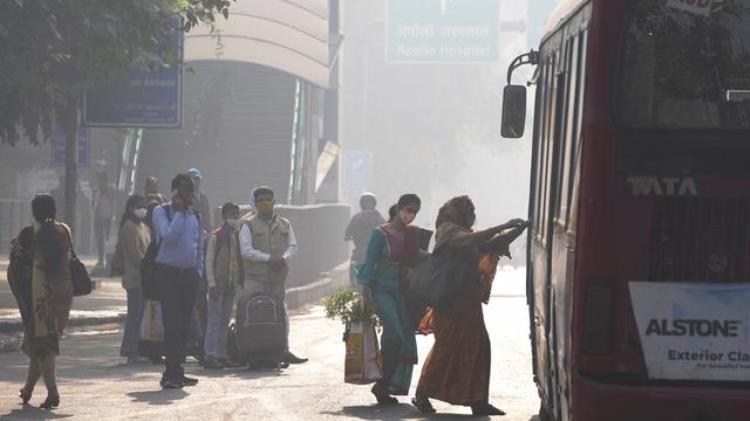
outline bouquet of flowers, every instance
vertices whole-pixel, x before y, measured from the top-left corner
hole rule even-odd
[[[350,287],[340,289],[325,300],[326,317],[330,319],[340,319],[342,323],[348,326],[354,323],[370,323],[376,326],[380,326],[380,322],[376,314],[376,309],[374,303],[369,300],[364,300],[360,293],[355,289]]]

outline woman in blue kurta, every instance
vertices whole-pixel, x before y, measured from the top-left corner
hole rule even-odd
[[[384,377],[373,386],[372,391],[380,404],[390,404],[397,403],[397,399],[390,395],[408,395],[414,366],[417,362],[417,351],[415,334],[416,322],[412,316],[408,307],[405,292],[406,283],[418,253],[417,232],[415,227],[410,226],[421,206],[421,201],[416,194],[402,195],[396,206],[396,212],[389,222],[373,229],[369,239],[365,261],[359,268],[358,279],[364,287],[364,300],[373,299],[383,326],[381,341],[383,359]]]

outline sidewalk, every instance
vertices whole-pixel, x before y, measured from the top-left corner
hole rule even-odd
[[[112,278],[92,277],[95,288],[90,295],[74,298],[73,304],[70,315],[69,327],[71,331],[95,329],[99,327],[117,325],[124,321],[127,306],[126,295],[119,278]],[[6,257],[0,260],[0,352],[6,352],[16,350],[20,344],[23,327],[16,303],[7,281],[7,271],[8,261]],[[96,259],[83,258],[83,262],[90,271],[95,268]]]
[[[120,278],[110,278],[92,277],[97,287],[87,296],[75,297],[71,311],[68,331],[95,330],[111,330],[113,326],[124,323],[127,310],[126,292],[121,285]],[[16,303],[8,284],[6,274],[8,263],[7,257],[0,260],[0,353],[16,350],[20,345],[23,327]],[[348,284],[348,262],[327,273],[321,274],[319,280],[309,285],[291,288],[287,292],[288,309],[292,310],[325,297],[340,287]],[[95,259],[83,259],[84,264],[91,270],[95,265]]]

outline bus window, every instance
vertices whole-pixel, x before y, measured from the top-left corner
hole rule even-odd
[[[532,213],[533,211],[532,219],[534,222],[534,235],[540,236],[540,217],[541,183],[542,149],[540,140],[544,138],[545,126],[543,117],[535,120],[535,143],[534,147],[535,161],[533,178],[534,182],[534,190],[532,194],[533,202]],[[543,63],[539,68],[540,73],[537,79],[537,106],[535,107],[537,111],[537,115],[543,115],[546,108],[546,92],[547,88],[546,81],[547,66]]]
[[[571,173],[570,175],[572,188],[569,192],[569,200],[570,206],[568,206],[566,219],[569,230],[575,230],[576,220],[578,179],[580,171],[581,145],[582,130],[583,108],[585,97],[588,31],[583,31],[577,38],[577,42],[578,46],[577,51],[578,55],[577,64],[577,86],[575,118],[575,128],[573,135],[571,149]]]
[[[550,136],[550,132],[552,131],[550,113],[552,107],[553,89],[551,83],[554,77],[554,61],[552,57],[547,57],[545,60],[543,76],[541,83],[543,106],[540,136],[538,140],[537,190],[536,192],[536,211],[535,226],[538,240],[543,241],[545,234],[545,202],[547,182],[547,140]]]
[[[566,54],[567,58],[566,69],[566,81],[567,79],[564,125],[561,147],[558,183],[558,204],[556,216],[558,223],[564,226],[566,223],[567,210],[569,201],[570,181],[571,149],[573,143],[572,139],[575,132],[575,117],[577,93],[578,61],[578,44],[577,37],[567,40]]]
[[[542,160],[540,168],[541,172],[541,179],[540,216],[539,220],[541,241],[546,242],[549,218],[550,184],[550,177],[553,145],[554,141],[556,104],[556,91],[557,87],[555,69],[556,69],[557,53],[554,53],[548,60],[547,64],[546,81],[547,87],[546,91],[545,132],[541,142],[542,154]]]
[[[679,10],[673,1],[666,0],[636,0],[624,40],[619,105],[620,123],[630,127],[701,128],[750,129],[750,97],[741,93],[750,93],[750,0],[716,0],[708,3],[711,7],[702,13]]]

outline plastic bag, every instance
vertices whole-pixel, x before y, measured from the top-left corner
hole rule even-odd
[[[350,324],[347,330],[346,341],[345,370],[345,382],[353,384],[366,384],[373,383],[383,378],[383,364],[374,324],[370,323],[355,323]]]

